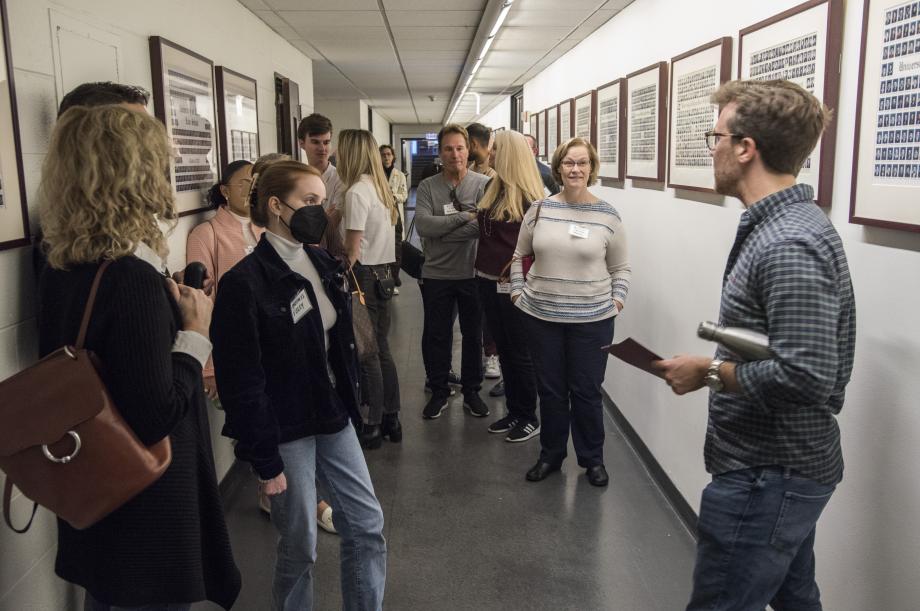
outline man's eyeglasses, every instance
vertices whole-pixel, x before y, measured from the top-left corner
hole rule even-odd
[[[707,147],[712,152],[722,137],[741,138],[745,137],[745,135],[733,133],[721,133],[713,131],[707,131],[704,135]]]

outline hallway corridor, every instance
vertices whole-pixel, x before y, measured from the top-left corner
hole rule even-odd
[[[561,472],[538,484],[526,482],[523,475],[538,457],[539,439],[514,445],[486,432],[486,426],[501,415],[504,401],[487,397],[493,381],[487,380],[481,393],[493,412],[487,419],[472,418],[464,409],[458,392],[441,418],[424,422],[420,415],[426,399],[420,348],[422,309],[417,283],[405,276],[400,296],[395,297],[391,344],[400,374],[405,437],[401,445],[384,441],[383,448],[366,453],[375,488],[384,510],[389,553],[386,608],[394,611],[527,610],[563,610],[670,611],[683,608],[689,596],[694,554],[694,542],[608,416],[605,461],[612,480],[606,489],[590,487],[572,452]],[[231,490],[226,505],[235,555],[243,573],[243,589],[236,607],[246,611],[267,611],[277,533],[256,507],[256,479],[251,476]],[[341,608],[338,562],[339,537],[320,531],[316,572],[316,608],[328,611]],[[459,367],[460,330],[455,331],[455,367]],[[201,603],[195,609],[217,609]]]

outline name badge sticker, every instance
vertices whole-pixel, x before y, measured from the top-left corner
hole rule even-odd
[[[511,287],[510,283],[499,282],[496,286],[497,292],[499,294],[511,294]]]
[[[295,324],[309,312],[313,309],[312,305],[305,290],[301,288],[290,303],[290,309],[293,321]]]
[[[569,233],[571,235],[578,238],[585,239],[589,237],[589,229],[586,227],[582,227],[573,223],[570,224]]]
[[[452,203],[443,205],[443,211],[444,215],[451,215],[456,214],[459,212]]]

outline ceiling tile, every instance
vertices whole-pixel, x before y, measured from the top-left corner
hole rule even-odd
[[[336,0],[335,4],[325,0],[262,0],[276,10],[294,10],[320,12],[333,10],[336,11],[357,10],[378,11],[378,6],[376,0]]]
[[[443,40],[439,40],[436,45],[432,45],[431,41],[427,39],[406,38],[408,39],[397,39],[397,46],[401,53],[405,50],[411,50],[424,51],[428,50],[437,51],[462,51],[466,54],[469,50],[471,40],[457,40],[451,39]]]
[[[295,28],[299,29],[304,28],[316,29],[325,27],[350,28],[373,27],[384,27],[384,23],[379,11],[342,11],[279,11],[278,15]]]
[[[481,11],[441,11],[414,10],[410,11],[387,11],[387,16],[392,27],[410,27],[419,26],[423,27],[468,26],[478,27],[481,17]]]
[[[476,27],[443,27],[439,26],[425,27],[397,27],[392,27],[394,36],[398,42],[406,39],[436,41],[453,39],[471,41],[476,33]],[[435,48],[440,48],[437,44],[428,43]]]
[[[487,4],[486,0],[425,0],[424,5],[426,9],[435,10],[442,12],[469,10],[482,12]],[[398,11],[408,11],[418,9],[420,2],[417,0],[383,0],[384,7],[387,13]],[[398,24],[393,23],[394,26]]]

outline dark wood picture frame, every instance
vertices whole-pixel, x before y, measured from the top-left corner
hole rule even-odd
[[[538,113],[539,121],[539,126],[540,140],[538,144],[539,149],[539,157],[544,160],[546,159],[548,154],[547,151],[548,146],[547,135],[548,126],[547,115],[547,110],[543,109]]]
[[[870,23],[875,15],[872,11],[876,2],[872,0],[864,0],[860,56],[854,143],[854,149],[849,216],[849,223],[913,232],[920,232],[920,219],[913,222],[889,213],[879,213],[874,217],[858,210],[857,204],[860,192],[860,160],[868,158],[870,162],[875,161],[874,156],[861,156],[860,151],[863,147],[860,137],[865,136],[868,144],[874,143],[870,133],[862,133],[864,108],[872,113],[873,107],[866,103],[875,101],[874,95],[881,96],[874,82],[872,88],[866,88],[869,48],[869,37]],[[917,187],[910,188],[905,185],[894,186],[898,191],[885,193],[892,186],[880,184],[871,184],[872,188],[879,194],[866,199],[875,202],[884,201],[889,205],[898,203],[896,196],[900,194],[910,207],[915,207],[918,196]],[[878,124],[878,117],[872,122],[867,121],[867,128]],[[884,61],[883,57],[872,56],[872,60]],[[883,31],[889,25],[883,22],[880,27]],[[880,7],[883,12],[893,7]],[[914,159],[914,165],[920,162]],[[871,44],[878,44],[877,40]],[[916,139],[913,145],[917,146]]]
[[[22,159],[22,147],[19,126],[17,101],[15,92],[14,69],[12,61],[7,9],[5,0],[0,0],[0,32],[2,32],[2,47],[5,61],[3,67],[6,71],[6,86],[0,95],[8,96],[8,112],[0,113],[0,132],[3,136],[0,146],[0,175],[2,179],[0,186],[0,223],[12,225],[7,233],[6,226],[0,233],[0,250],[4,250],[26,246],[31,243],[26,190]]]
[[[555,148],[559,146],[559,122],[558,105],[553,105],[544,110],[544,115],[547,120],[544,132],[546,136],[546,159],[551,161],[552,155],[555,151]],[[555,146],[550,150],[551,139],[550,138],[550,127],[551,123],[550,119],[552,115],[555,115],[555,132],[553,135],[553,139],[555,142]]]
[[[214,86],[214,66],[211,60],[197,53],[159,36],[151,36],[149,40],[154,108],[156,118],[163,122],[174,145],[183,154],[181,143],[177,143],[173,134],[174,124],[166,97],[168,84],[165,80],[166,67],[164,50],[177,53],[188,61],[197,61],[207,65],[210,79],[206,84],[211,101],[200,111],[210,110],[210,118],[197,114],[199,105],[195,105],[193,118],[201,119],[202,126],[190,125],[192,131],[198,132],[204,137],[211,136],[211,147],[209,152],[202,156],[207,163],[209,172],[200,172],[201,179],[196,175],[189,177],[199,183],[197,188],[180,188],[177,184],[175,160],[170,164],[170,177],[180,217],[213,209],[212,205],[206,200],[206,193],[212,184],[218,180],[221,164],[217,120],[217,107]],[[194,171],[195,166],[190,166],[190,171]],[[183,134],[192,138],[193,134]],[[211,174],[210,178],[206,178],[207,174]]]
[[[668,62],[661,61],[626,75],[627,92],[626,106],[627,110],[626,123],[626,140],[627,144],[626,159],[626,178],[634,180],[641,180],[657,182],[664,182],[665,178],[666,158],[665,150],[667,138],[667,131],[668,71]],[[654,70],[658,71],[657,88],[658,107],[656,129],[656,169],[654,175],[646,175],[630,172],[629,144],[632,118],[629,111],[630,106],[629,89],[630,82],[638,77]]]
[[[582,94],[576,96],[571,99],[571,120],[573,137],[578,137],[579,134],[576,122],[577,118],[577,111],[579,102],[583,102],[585,98],[590,97],[589,116],[590,116],[588,138],[592,145],[596,146],[594,139],[596,131],[595,119],[596,119],[597,94],[596,90],[591,90]]]
[[[626,117],[626,78],[619,78],[598,87],[595,91],[595,96],[592,141],[597,149],[598,155],[601,159],[598,177],[604,179],[617,181],[621,182],[625,180],[626,160],[626,139],[625,135]],[[605,164],[601,156],[601,122],[600,112],[602,92],[615,86],[618,91],[618,100],[617,119],[618,123],[617,132],[618,136],[617,149],[617,176],[613,176],[606,172],[605,166],[610,164]]]
[[[827,18],[825,24],[826,44],[824,52],[823,94],[820,99],[827,107],[836,113],[839,99],[844,20],[844,0],[810,0],[741,30],[738,36],[738,79],[743,78],[744,55],[744,42],[746,36],[760,31],[827,3]],[[836,122],[832,122],[820,140],[820,160],[817,170],[818,174],[815,186],[816,201],[820,206],[827,207],[831,205],[832,198],[836,140]]]
[[[230,140],[232,136],[228,122],[226,94],[227,84],[227,77],[244,82],[251,86],[252,99],[255,105],[255,141],[256,147],[255,154],[246,159],[254,163],[261,153],[261,145],[258,114],[258,89],[257,80],[222,66],[216,66],[215,71],[215,93],[219,136],[220,158],[224,166],[238,159],[233,155]]]
[[[713,187],[703,187],[699,185],[683,184],[674,181],[673,175],[674,169],[671,165],[674,153],[672,138],[674,134],[674,116],[677,106],[674,99],[675,92],[674,79],[677,71],[674,67],[682,61],[714,48],[721,46],[718,68],[718,86],[731,79],[731,73],[733,54],[733,37],[722,37],[670,59],[668,118],[668,153],[667,157],[668,175],[667,187],[677,189],[709,193],[715,193],[713,167],[710,163],[707,169],[709,181],[713,184]],[[712,125],[704,131],[714,128],[715,120]],[[705,138],[701,133],[699,137],[701,141]]]
[[[559,121],[559,140],[560,144],[565,141],[573,137],[574,131],[573,103],[573,99],[569,98],[558,105]],[[562,120],[563,116],[568,116],[569,126],[568,133],[563,134],[562,129]]]

